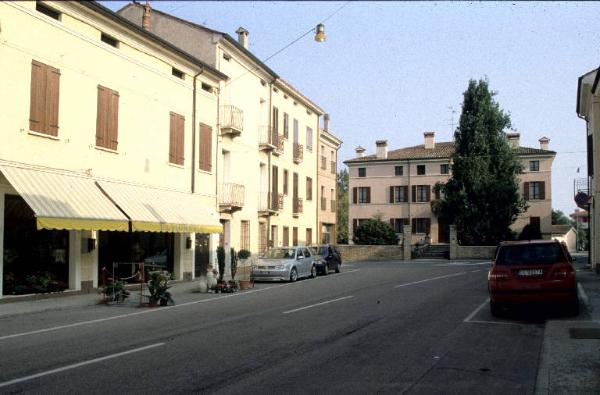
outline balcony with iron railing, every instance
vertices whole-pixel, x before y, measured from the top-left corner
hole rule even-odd
[[[326,210],[326,197],[321,197],[321,209],[322,211]]]
[[[297,164],[301,163],[303,159],[303,145],[298,143],[294,143],[293,146],[293,161]]]
[[[232,105],[222,105],[220,108],[220,127],[222,135],[231,135],[232,137],[239,136],[243,131],[243,126],[244,122],[243,117],[243,111],[240,109]]]
[[[327,160],[325,156],[321,156],[321,168],[322,170],[326,170],[327,166]]]
[[[283,153],[284,142],[283,135],[279,135],[276,130],[268,126],[259,126],[259,149],[268,152],[273,152],[276,156]]]
[[[337,200],[330,200],[330,209],[332,213],[335,213],[337,209]]]
[[[271,192],[259,192],[258,209],[258,214],[262,216],[274,215],[279,211],[280,195],[282,198],[283,194],[275,194]]]
[[[231,213],[242,209],[244,205],[245,197],[245,186],[240,184],[230,183],[223,183],[219,185],[219,212],[227,212]]]
[[[331,161],[330,164],[331,173],[334,174],[336,174],[336,170],[338,170],[336,168],[337,166],[335,161]]]
[[[293,213],[292,213],[294,217],[298,217],[303,211],[303,200],[302,198],[294,197],[293,200]]]

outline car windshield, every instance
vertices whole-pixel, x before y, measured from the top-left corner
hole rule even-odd
[[[268,259],[292,259],[294,258],[295,250],[292,248],[275,248],[277,249],[272,249],[267,251],[264,255],[263,258]]]
[[[548,265],[567,261],[562,250],[558,244],[525,244],[521,245],[504,246],[500,247],[496,261],[496,265],[522,265],[533,264]]]
[[[327,255],[328,253],[328,251],[327,246],[313,246],[309,247],[311,252],[315,255]]]

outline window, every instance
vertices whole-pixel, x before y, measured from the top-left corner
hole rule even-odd
[[[60,71],[57,69],[34,60],[32,61],[31,82],[30,113],[30,130],[36,132],[47,134],[53,136],[58,136],[59,91]]]
[[[358,176],[361,177],[366,177],[366,168],[358,168]]]
[[[306,200],[308,201],[312,200],[312,178],[308,177],[306,179]]]
[[[541,182],[524,182],[524,196],[525,200],[545,200],[545,182]]]
[[[354,187],[353,190],[353,203],[370,203],[370,187]]]
[[[298,244],[298,227],[293,227],[292,240],[293,246],[297,246]]]
[[[283,116],[283,135],[285,139],[288,139],[289,137],[289,115],[286,113],[284,113]]]
[[[440,167],[440,174],[449,174],[449,165],[447,164],[441,164]]]
[[[307,228],[306,231],[306,244],[307,246],[312,244],[312,230],[311,228]]]
[[[169,163],[180,165],[184,165],[184,129],[185,119],[183,116],[173,112],[170,112],[170,129],[169,152]]]
[[[172,67],[172,75],[178,78],[183,80],[184,78],[184,72],[174,67]],[[207,85],[203,83],[202,86],[203,90],[204,89],[204,85]]]
[[[313,132],[312,128],[308,127],[307,126],[306,133],[306,143],[307,149],[308,151],[312,151],[313,147]]]
[[[413,218],[412,221],[412,232],[418,234],[429,234],[430,232],[430,219],[428,218]]]
[[[539,160],[531,160],[533,161],[529,161],[529,171],[539,171]]]
[[[403,166],[394,166],[395,176],[403,176]]]
[[[409,224],[409,222],[408,218],[390,218],[390,224],[396,233],[403,233],[403,226]]]
[[[118,92],[102,86],[98,85],[97,115],[96,134],[96,146],[117,151],[118,141],[118,112],[119,96]]]
[[[36,10],[56,20],[60,20],[61,16],[61,13],[53,9],[38,1],[37,3],[36,1]]]
[[[299,124],[297,119],[294,119],[293,122],[293,140],[294,144],[298,144],[299,138]]]
[[[200,125],[199,154],[199,169],[205,171],[210,172],[212,168],[212,127],[202,123]]]
[[[283,238],[282,243],[284,247],[290,246],[289,245],[289,227],[285,226],[283,228]]]
[[[212,93],[213,93],[213,87],[211,85],[204,83],[201,84],[201,89],[207,92]]]
[[[240,235],[240,249],[243,249],[250,250],[250,222],[246,220],[242,220],[241,222]]]
[[[430,200],[430,186],[428,185],[413,185],[412,188],[412,202],[429,202]]]
[[[101,41],[107,44],[116,48],[118,48],[119,41],[113,37],[107,34],[103,33],[101,33]]]
[[[283,193],[284,195],[288,195],[288,171],[289,170],[285,169],[283,171]]]
[[[408,200],[408,186],[390,186],[390,203],[394,203],[407,202]]]
[[[353,219],[352,222],[352,228],[353,234],[359,226],[364,222],[368,220],[363,218],[361,219]]]
[[[274,134],[278,135],[279,131],[279,120],[278,113],[279,115],[278,108],[273,106],[272,113],[272,129]]]
[[[425,175],[426,173],[426,169],[425,165],[417,165],[417,175]]]

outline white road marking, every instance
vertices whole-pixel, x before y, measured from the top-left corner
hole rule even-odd
[[[436,280],[446,278],[453,277],[466,274],[466,272],[458,272],[460,273],[455,273],[453,274],[435,277],[422,280],[409,283],[402,284],[394,286],[394,288],[398,288],[422,283]]]
[[[477,270],[472,270],[471,273],[479,272],[482,270],[479,269]]]
[[[478,320],[474,320],[472,321],[467,321],[467,323],[472,324],[485,324],[504,325],[512,325],[521,326],[522,324],[516,322],[498,321],[492,321]]]
[[[471,266],[486,265],[490,265],[490,261],[479,261],[475,262],[471,261],[456,261],[452,262],[448,262],[446,263],[434,264],[433,266],[443,267],[462,266]]]
[[[285,311],[284,310],[283,314],[287,314],[292,313],[311,308],[331,303],[347,299],[353,298],[353,296],[344,296],[346,297],[341,297],[336,299],[330,300],[299,308],[291,310]]]
[[[246,291],[238,293],[229,294],[202,300],[192,301],[170,306],[124,314],[103,318],[63,325],[42,329],[25,332],[2,336],[0,336],[0,341],[14,338],[60,330],[114,320],[136,316],[146,314],[157,313],[167,311],[171,309],[198,304],[206,303],[214,301],[256,293],[265,291],[290,285],[289,283],[284,283],[282,284],[274,285],[263,288]],[[335,276],[356,272],[361,269],[355,269],[353,270],[343,271]],[[297,284],[304,284],[304,282],[300,283],[294,283]]]
[[[581,285],[582,284],[578,283],[577,286],[579,298],[581,299],[586,306],[586,307],[590,305],[589,299],[584,289]]]
[[[463,320],[463,322],[470,322],[473,317],[489,302],[489,298],[488,298]]]
[[[87,365],[100,362],[111,359],[117,358],[126,355],[143,351],[164,345],[166,343],[161,342],[138,348],[118,353],[105,356],[74,364],[65,366],[58,368],[23,377],[3,382],[0,382],[0,388],[5,387],[27,381],[41,377],[57,373]]]

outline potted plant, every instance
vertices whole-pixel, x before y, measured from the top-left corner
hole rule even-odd
[[[248,289],[252,286],[251,279],[251,271],[252,269],[250,264],[249,259],[251,255],[250,250],[242,249],[238,252],[237,257],[239,260],[239,269],[236,271],[240,273],[238,278],[239,282],[239,289]]]
[[[224,273],[225,269],[225,251],[223,246],[218,246],[217,249],[217,257],[219,276],[219,280],[222,280],[223,278]]]
[[[167,271],[154,271],[150,273],[150,279],[148,283],[148,287],[150,294],[149,300],[151,305],[159,304],[162,306],[166,306],[169,302],[174,304],[171,294],[168,290],[169,289],[168,282],[170,275]]]

